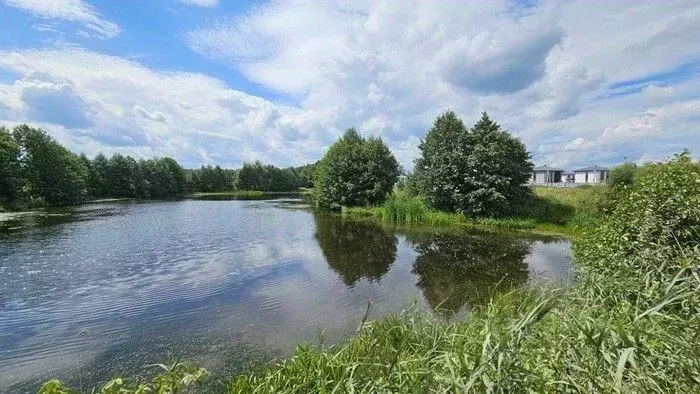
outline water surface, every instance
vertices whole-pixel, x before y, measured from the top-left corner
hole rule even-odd
[[[219,374],[240,370],[250,363],[267,361],[289,354],[298,342],[317,343],[321,330],[326,343],[336,343],[352,335],[364,314],[369,300],[371,318],[415,306],[443,319],[456,318],[488,300],[492,293],[518,286],[530,278],[569,280],[569,242],[491,234],[441,231],[393,232],[367,222],[343,221],[340,217],[306,211],[301,200],[283,196],[275,200],[180,201],[139,203],[119,202],[85,205],[78,208],[14,215],[0,219],[0,391],[31,391],[50,378],[59,378],[85,391],[115,374],[139,375],[154,372],[148,365],[183,358]]]

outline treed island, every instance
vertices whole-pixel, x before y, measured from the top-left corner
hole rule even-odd
[[[444,321],[413,310],[361,321],[354,336],[331,346],[300,344],[291,355],[279,361],[220,377],[184,360],[161,365],[160,373],[147,380],[121,375],[92,389],[99,393],[192,392],[270,393],[351,392],[697,392],[700,386],[700,164],[686,150],[662,162],[640,164],[626,163],[612,169],[604,185],[592,187],[552,188],[527,185],[534,168],[525,145],[485,114],[470,128],[452,111],[438,117],[421,141],[413,172],[405,175],[391,151],[379,137],[363,137],[354,129],[347,130],[316,164],[282,169],[260,163],[248,164],[236,170],[207,167],[189,171],[170,158],[139,160],[122,155],[88,157],[70,152],[42,131],[26,126],[0,130],[0,204],[9,211],[111,198],[164,199],[207,193],[249,194],[303,190],[313,201],[314,209],[341,216],[344,220],[423,230],[469,228],[491,231],[531,232],[569,237],[573,243],[574,281],[569,285],[530,283],[497,295],[459,319]],[[40,393],[71,393],[75,391],[57,379],[43,384]]]

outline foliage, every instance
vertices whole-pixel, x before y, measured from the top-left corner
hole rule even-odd
[[[529,285],[495,297],[485,306],[474,308],[465,319],[443,322],[411,310],[360,325],[357,335],[345,344],[328,348],[301,345],[292,356],[277,364],[233,378],[227,387],[230,393],[391,392],[697,392],[700,385],[700,356],[697,344],[700,334],[700,165],[693,163],[686,152],[668,162],[642,166],[608,214],[594,216],[575,243],[576,282],[565,290]],[[436,249],[432,241],[419,245],[424,253],[439,253],[437,267],[416,262],[424,289],[435,289],[434,280],[447,281],[447,287],[471,303],[467,284],[447,278],[450,273],[477,265],[487,278],[495,279],[499,256],[490,249],[481,252],[478,242],[459,243]],[[585,205],[587,189],[560,195],[560,201]],[[509,247],[504,261],[518,261],[528,252],[515,243]],[[445,294],[430,295],[434,307],[440,307]],[[452,258],[463,248],[471,259]],[[331,242],[338,234],[330,231],[322,236]],[[549,190],[538,195],[552,197],[554,192]],[[61,385],[53,380],[46,385]]]
[[[317,205],[322,208],[336,210],[344,206],[352,206],[373,205],[382,202],[386,197],[396,182],[400,173],[400,166],[393,155],[381,139],[372,137],[366,139],[361,137],[353,128],[347,130],[341,138],[331,145],[321,161],[317,164],[315,182],[315,196]]]
[[[0,127],[0,207],[2,204],[10,206],[17,203],[22,192],[23,180],[22,168],[20,162],[20,154],[21,156],[20,146],[13,138],[11,133],[5,127]]]
[[[433,322],[423,315],[409,312],[366,324],[348,344],[328,349],[300,347],[292,357],[266,370],[239,376],[230,383],[230,392],[328,392],[334,391],[389,392],[696,392],[700,384],[700,361],[697,345],[700,328],[700,236],[698,229],[700,214],[700,168],[684,154],[669,162],[644,166],[624,197],[607,216],[599,217],[574,245],[578,281],[566,291],[530,286],[494,298],[487,307],[474,311],[463,320],[449,323]]]
[[[628,189],[633,185],[635,176],[637,175],[639,168],[635,163],[625,163],[610,170],[609,175],[606,181],[606,186],[604,194],[597,205],[601,212],[608,212],[618,204],[620,198],[626,194]]]
[[[16,142],[21,148],[20,164],[23,168],[31,194],[35,194],[49,204],[63,204],[79,202],[86,197],[86,170],[76,155],[72,153],[62,146],[44,131],[24,125],[13,128],[13,136]]]
[[[295,169],[291,167],[282,169],[271,165],[264,165],[258,161],[254,163],[245,163],[238,173],[237,189],[242,190],[254,190],[272,192],[295,191],[301,187],[308,185],[308,180],[301,180]],[[310,170],[304,169],[308,172]]]
[[[479,121],[469,131],[453,111],[448,111],[439,117],[420,145],[421,155],[416,161],[414,174],[416,187],[432,207],[445,211],[453,211],[474,216],[495,216],[507,214],[513,203],[527,195],[526,183],[529,178],[533,167],[529,155],[521,141],[504,131],[484,113]]]
[[[218,166],[202,166],[198,169],[186,170],[187,184],[187,192],[192,193],[199,192],[204,193],[225,192],[234,190],[237,177],[236,171],[227,169],[223,169]]]
[[[73,204],[90,199],[113,198],[163,199],[180,197],[187,193],[201,193],[232,192],[239,182],[239,188],[262,191],[296,191],[299,187],[311,187],[315,164],[282,169],[261,163],[247,164],[240,170],[223,169],[218,166],[203,166],[198,169],[185,170],[175,160],[167,157],[144,160],[138,160],[130,156],[116,154],[109,158],[100,153],[92,159],[83,154],[75,155],[62,146],[44,131],[23,124],[14,128],[12,133],[0,126],[0,204],[6,208],[20,209],[32,206]],[[242,181],[237,178],[240,171],[243,175]]]
[[[190,388],[197,386],[206,380],[208,376],[208,372],[201,368],[178,362],[172,365],[168,366],[161,364],[153,365],[160,368],[164,371],[157,375],[148,383],[137,383],[131,384],[122,378],[114,378],[98,389],[92,392],[103,394],[140,394],[151,393],[166,394],[177,393]],[[78,393],[57,380],[52,380],[47,382],[39,389],[38,394],[71,394]]]
[[[519,230],[537,230],[542,232],[569,235],[573,235],[583,226],[594,218],[597,213],[596,204],[601,190],[597,188],[536,188],[525,200],[518,203],[517,210],[513,210],[513,216],[493,218],[489,217],[467,217],[461,214],[438,211],[428,207],[423,197],[413,195],[404,188],[397,187],[381,207],[344,207],[343,215],[353,218],[376,218],[393,225],[404,225],[428,227],[490,227]]]
[[[412,196],[402,189],[396,188],[392,194],[387,199],[384,203],[381,212],[381,218],[386,221],[396,223],[420,223],[423,219],[429,208],[421,197]]]

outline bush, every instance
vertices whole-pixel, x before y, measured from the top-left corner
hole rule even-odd
[[[397,181],[400,171],[399,165],[391,152],[381,139],[371,137],[367,139],[362,138],[352,127],[338,140],[332,144],[316,168],[316,175],[314,187],[315,197],[317,206],[327,209],[338,210],[343,206],[360,206],[373,205],[382,203]]]

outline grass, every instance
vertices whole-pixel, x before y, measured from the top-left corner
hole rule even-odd
[[[700,167],[673,161],[657,168],[650,167],[620,199],[620,203],[608,214],[596,213],[592,191],[537,190],[546,197],[581,205],[572,221],[581,223],[580,236],[574,239],[576,282],[566,290],[532,285],[493,298],[488,305],[471,313],[462,320],[444,324],[412,311],[360,325],[357,336],[344,345],[328,348],[302,346],[291,357],[276,365],[234,378],[229,385],[230,393],[378,392],[700,392],[700,209]],[[396,220],[402,218],[407,211],[391,213]],[[419,212],[421,224],[427,220],[424,212]],[[375,214],[376,210],[368,209],[364,214]]]
[[[408,195],[400,191],[395,191],[381,207],[344,207],[342,213],[345,217],[362,219],[373,218],[388,224],[402,226],[457,227],[493,228],[534,232],[570,236],[575,236],[584,223],[582,218],[586,217],[599,193],[599,188],[550,188],[538,187],[533,190],[533,197],[528,206],[521,207],[517,216],[497,218],[471,218],[458,213],[442,212],[429,208],[421,198]]]
[[[229,380],[224,391],[232,393],[383,392],[538,392],[625,393],[648,392],[700,393],[700,212],[700,166],[682,158],[666,164],[647,166],[636,178],[633,186],[620,192],[615,206],[605,213],[596,212],[594,201],[572,192],[538,191],[551,194],[542,198],[569,199],[568,204],[583,204],[571,220],[580,223],[579,236],[574,239],[575,283],[567,289],[532,284],[494,297],[488,305],[473,310],[464,319],[450,322],[437,321],[427,315],[411,311],[360,324],[356,335],[346,343],[330,347],[300,345],[292,356],[274,365],[242,374]],[[429,214],[416,211],[422,224],[431,219]],[[397,220],[411,210],[392,212]],[[170,377],[169,382],[182,382],[178,375]],[[376,210],[366,209],[363,214],[374,215]],[[45,391],[49,393],[64,393],[69,391]]]

